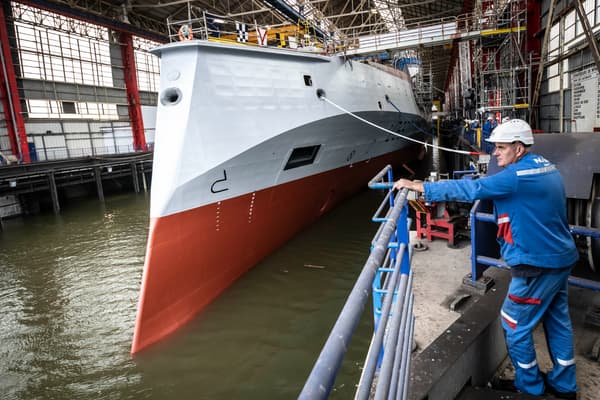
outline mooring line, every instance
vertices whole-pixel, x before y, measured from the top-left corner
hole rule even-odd
[[[390,134],[404,139],[413,142],[434,148],[444,151],[451,152],[459,154],[468,155],[480,155],[485,153],[476,152],[461,150],[453,149],[424,142],[392,131],[367,120],[347,110],[325,97],[322,91],[317,91],[317,95],[320,99],[325,101],[341,111],[371,126]]]

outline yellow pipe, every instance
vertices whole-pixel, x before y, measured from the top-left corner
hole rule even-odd
[[[519,27],[507,28],[491,30],[486,30],[481,32],[482,37],[483,36],[492,35],[505,33],[522,31],[526,30],[526,26],[521,26]]]

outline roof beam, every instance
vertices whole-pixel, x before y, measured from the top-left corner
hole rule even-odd
[[[89,3],[81,6],[78,2],[60,3],[47,0],[16,0],[20,3],[72,18],[85,21],[94,24],[102,26],[115,31],[130,33],[147,39],[163,43],[168,41],[168,34],[166,24],[138,15],[129,15],[130,21],[136,21],[140,26],[125,23],[114,18],[106,16],[106,12],[101,11],[115,7],[101,1],[96,2],[93,6]]]

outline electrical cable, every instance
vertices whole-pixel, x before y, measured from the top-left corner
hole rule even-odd
[[[412,142],[439,149],[440,150],[459,154],[468,155],[480,155],[484,153],[461,150],[453,149],[428,143],[394,132],[386,128],[382,127],[359,116],[347,110],[325,97],[324,92],[321,88],[317,92],[317,97],[322,100],[330,104],[339,110],[369,125],[390,134],[404,139]]]

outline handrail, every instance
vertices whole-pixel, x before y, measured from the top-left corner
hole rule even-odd
[[[332,38],[325,38],[320,36],[312,23],[294,25],[290,23],[269,27],[239,20],[235,16],[219,15],[202,11],[202,16],[180,20],[174,20],[167,18],[167,24],[170,42],[194,40],[205,40],[216,42],[258,47],[274,46],[306,52],[314,52],[322,54],[332,54],[343,49],[339,41]]]
[[[472,263],[471,281],[474,283],[482,276],[484,271],[489,267],[494,267],[504,269],[510,268],[503,259],[492,256],[489,251],[489,244],[481,245],[482,230],[489,230],[477,222],[482,222],[496,225],[496,220],[493,214],[481,211],[481,201],[477,199],[471,209],[470,214],[472,253],[471,265]],[[568,280],[568,283],[573,286],[589,289],[596,291],[600,291],[600,282],[571,275]],[[600,229],[573,225],[569,225],[569,230],[572,235],[577,235],[600,239]]]
[[[389,209],[378,230],[368,258],[300,394],[299,399],[324,399],[328,397],[352,336],[363,311],[371,290],[373,294],[375,314],[375,330],[356,395],[357,400],[368,398],[378,366],[378,358],[383,350],[384,363],[380,370],[378,382],[386,382],[385,388],[379,390],[385,398],[393,390],[406,397],[406,386],[410,357],[405,354],[412,340],[412,332],[414,328],[414,319],[412,313],[412,300],[409,245],[408,241],[407,196],[407,189],[401,190],[395,197],[391,195],[393,182],[390,165],[386,167],[369,182],[369,187],[386,188],[391,192],[382,202],[389,203]],[[401,375],[399,379],[392,379],[392,373]],[[382,182],[387,173],[388,182]],[[383,208],[379,207],[377,214]]]
[[[372,349],[380,349],[383,343],[385,329],[380,329],[381,326],[386,327],[391,308],[393,296],[386,296],[383,305],[381,312],[381,318],[378,322],[378,326],[372,341]],[[380,354],[379,351],[373,351],[368,353],[361,377],[361,382],[365,380],[370,382],[374,377],[377,365],[377,361]],[[390,279],[389,287],[396,289],[400,292],[406,291],[408,282],[407,275],[402,275],[399,284],[397,282],[398,273],[400,269],[399,266],[402,257],[398,257],[395,267]],[[372,386],[359,383],[357,391],[356,399],[363,399],[368,398]],[[404,254],[404,244],[401,245],[401,254]]]

